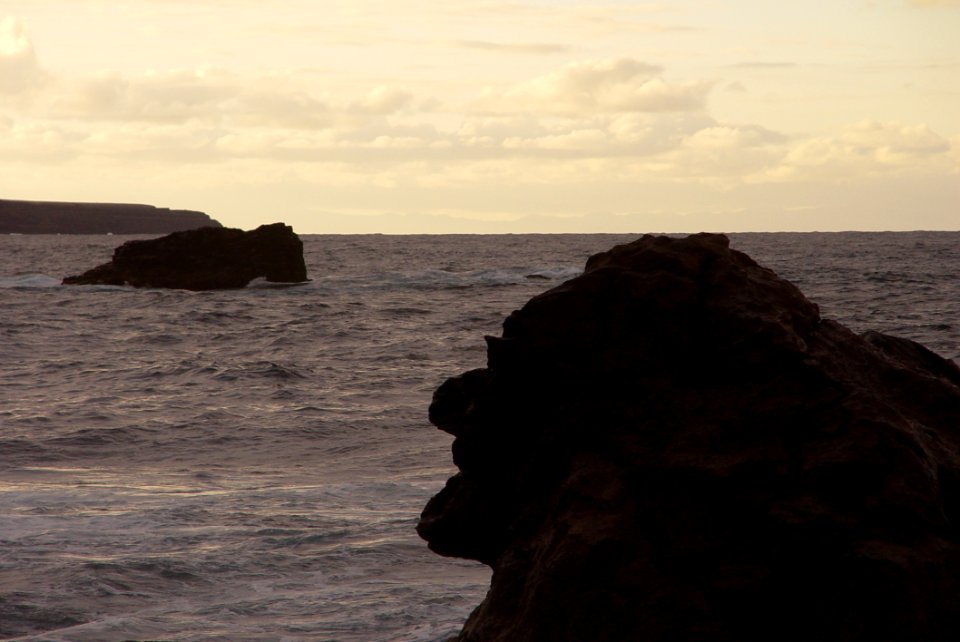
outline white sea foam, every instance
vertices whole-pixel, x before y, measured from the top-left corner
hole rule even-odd
[[[43,274],[22,274],[13,276],[0,276],[0,289],[30,289],[51,288],[61,286],[62,279],[60,279]]]

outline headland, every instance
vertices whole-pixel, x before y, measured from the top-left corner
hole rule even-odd
[[[163,208],[142,204],[58,202],[34,201],[0,199],[0,234],[164,234],[203,227],[223,227],[204,212]]]

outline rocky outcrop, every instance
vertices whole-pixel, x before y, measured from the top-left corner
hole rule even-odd
[[[417,529],[436,553],[480,560],[494,568],[490,590],[456,639],[461,642],[775,641],[945,641],[956,639],[960,625],[960,375],[957,366],[910,341],[872,332],[861,337],[827,318],[798,289],[729,246],[725,236],[700,234],[684,239],[649,236],[590,258],[583,275],[536,297],[506,319],[501,338],[488,338],[488,366],[448,380],[434,393],[430,421],[455,436],[452,457],[460,472],[426,506]]]
[[[248,232],[239,229],[210,227],[174,233],[157,239],[127,241],[115,250],[112,261],[92,269],[81,275],[64,278],[63,284],[79,285],[100,284],[196,290],[242,288],[255,278],[261,277],[273,282],[301,282],[307,280],[302,242],[289,226],[276,222]]]
[[[176,210],[136,204],[48,202],[9,200],[0,199],[0,234],[164,234],[203,227],[218,227],[222,225],[202,212],[187,210]]]

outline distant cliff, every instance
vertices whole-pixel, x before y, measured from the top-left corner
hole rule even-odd
[[[0,234],[18,233],[28,234],[165,234],[207,226],[222,227],[220,223],[201,212],[186,210],[174,210],[139,204],[50,202],[9,200],[0,199]]]

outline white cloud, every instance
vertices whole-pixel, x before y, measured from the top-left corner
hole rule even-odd
[[[39,163],[44,166],[54,163],[60,163],[77,157],[76,147],[85,137],[85,135],[56,125],[48,125],[36,123],[20,123],[5,117],[2,121],[3,127],[3,135],[0,139],[0,157],[7,161]]]
[[[171,70],[128,77],[115,73],[103,74],[73,82],[63,82],[46,96],[46,106],[50,116],[57,118],[130,122],[181,123],[192,120],[207,122],[235,121],[248,124],[314,127],[325,120],[329,106],[280,77],[267,77],[248,80],[221,70],[202,67],[194,70]]]
[[[862,121],[833,136],[820,136],[798,141],[792,145],[779,163],[761,175],[752,178],[760,181],[773,180],[821,180],[830,182],[898,175],[943,175],[955,171],[958,151],[955,144],[935,133],[925,124],[908,125],[894,122]]]
[[[0,94],[15,94],[42,84],[46,77],[38,63],[32,42],[22,23],[11,15],[0,19]]]
[[[400,111],[411,105],[414,97],[410,92],[395,87],[379,86],[372,89],[359,100],[351,102],[347,107],[348,111],[354,113],[384,115]]]
[[[949,142],[935,133],[926,124],[910,125],[872,121],[862,121],[842,134],[841,141],[860,150],[865,149],[905,157],[937,155],[950,150]]]
[[[21,104],[21,110],[37,120],[98,122],[107,123],[146,123],[169,124],[194,122],[240,128],[259,127],[316,130],[338,124],[348,129],[362,125],[370,120],[412,111],[430,104],[425,101],[417,102],[412,93],[399,87],[378,86],[355,98],[345,96],[335,100],[322,94],[317,95],[307,81],[293,74],[277,73],[250,78],[212,67],[200,67],[128,75],[112,72],[77,79],[51,78],[41,92],[34,92],[28,105]]]
[[[452,43],[455,47],[508,54],[532,54],[539,55],[565,53],[572,49],[567,45],[556,43],[506,43],[477,40],[460,40]]]
[[[478,104],[478,110],[491,113],[522,113],[526,112],[572,116],[596,113],[693,111],[703,109],[710,84],[702,81],[669,83],[661,77],[659,67],[627,58],[570,63],[557,71],[514,86],[505,90],[486,89]]]
[[[960,0],[908,0],[909,4],[920,7],[960,7]]]
[[[757,126],[716,125],[699,130],[684,140],[684,145],[692,149],[713,150],[735,150],[783,143],[785,139],[783,136]]]
[[[611,141],[606,131],[596,128],[577,129],[559,134],[547,135],[536,138],[522,137],[513,137],[505,139],[502,143],[503,148],[507,150],[522,149],[529,149],[576,152],[604,156],[609,152]]]

